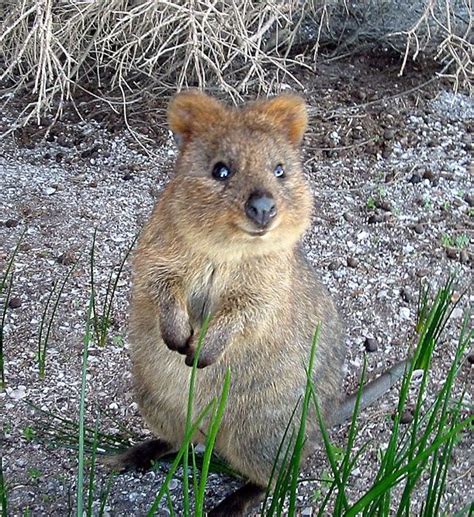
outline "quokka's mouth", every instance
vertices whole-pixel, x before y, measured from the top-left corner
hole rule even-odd
[[[279,224],[280,223],[275,223],[277,224],[272,224],[267,227],[261,228],[259,228],[255,227],[251,228],[244,226],[240,226],[239,224],[238,228],[246,234],[251,237],[262,237],[270,233],[274,230],[276,229]]]

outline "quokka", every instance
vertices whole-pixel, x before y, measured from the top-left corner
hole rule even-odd
[[[316,327],[321,326],[312,378],[326,424],[350,415],[353,401],[341,405],[345,348],[339,315],[326,289],[322,286],[301,247],[301,239],[310,222],[312,197],[303,175],[299,149],[308,121],[304,100],[296,95],[284,95],[231,108],[198,91],[188,91],[175,96],[168,109],[169,125],[180,148],[174,175],[162,193],[142,233],[135,253],[131,316],[131,352],[138,403],[148,425],[157,437],[108,460],[115,468],[148,467],[156,459],[180,448],[185,428],[190,372],[202,323],[210,316],[207,333],[199,356],[194,401],[196,415],[214,398],[219,396],[228,366],[231,370],[231,388],[214,449],[249,481],[219,504],[209,515],[243,515],[260,501],[268,484],[275,458],[291,416],[305,390],[307,364]],[[316,418],[309,418],[306,427],[305,457],[310,454],[318,441],[319,427]],[[205,441],[205,426],[194,438],[197,443]],[[371,399],[386,389],[378,384]]]

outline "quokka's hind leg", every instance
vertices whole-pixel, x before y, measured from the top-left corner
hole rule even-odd
[[[246,515],[262,501],[265,494],[265,488],[250,482],[249,482],[228,496],[212,510],[208,513],[208,517],[241,517]]]
[[[165,441],[158,439],[151,439],[131,447],[123,452],[118,454],[102,457],[100,462],[116,471],[123,472],[129,470],[134,470],[145,471],[151,468],[154,462],[162,457],[175,451],[176,447]]]

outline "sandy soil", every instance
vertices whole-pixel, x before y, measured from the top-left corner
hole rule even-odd
[[[474,211],[473,169],[470,164],[474,102],[461,94],[454,95],[438,84],[403,94],[422,80],[418,74],[398,79],[395,67],[374,64],[363,59],[322,67],[318,76],[305,78],[312,123],[304,144],[303,159],[316,204],[312,229],[305,239],[307,253],[338,303],[347,327],[347,391],[354,390],[366,350],[370,377],[405,356],[413,339],[419,284],[426,281],[435,289],[443,284],[451,271],[457,273],[457,292],[467,289],[435,354],[431,383],[433,394],[443,384],[454,350],[464,310],[474,301],[472,286]],[[44,139],[44,128],[27,127],[0,141],[0,260],[2,268],[23,234],[15,262],[12,299],[7,310],[4,343],[6,389],[0,393],[0,442],[11,515],[67,515],[75,510],[77,465],[76,434],[54,416],[77,421],[84,328],[90,289],[89,256],[94,230],[96,234],[95,273],[99,307],[103,306],[109,274],[118,272],[118,265],[149,214],[157,195],[171,173],[177,151],[163,121],[164,101],[158,100],[142,113],[135,113],[130,122],[140,136],[140,143],[118,122],[92,104],[83,106],[90,116],[83,122],[70,115]],[[98,417],[101,432],[118,437],[116,442],[142,439],[147,433],[133,400],[127,344],[127,309],[130,275],[128,262],[118,283],[107,346],[91,348],[87,374],[86,419],[92,428]],[[377,450],[388,442],[390,422],[397,401],[395,389],[376,407],[366,410],[360,417],[361,431],[356,448],[371,438],[372,442],[351,479],[350,495],[355,499],[373,479]],[[114,479],[105,510],[110,515],[145,515],[163,479],[166,465],[146,474],[127,474]],[[472,436],[466,435],[456,447],[443,505],[447,512],[457,511],[474,498],[473,479]],[[37,352],[42,313],[55,282],[61,282],[76,260],[77,264],[60,299],[47,350],[45,379],[39,379]],[[298,503],[304,515],[311,515],[325,484],[304,481]],[[208,488],[209,506],[240,483],[219,474],[211,474]],[[308,477],[320,478],[330,470],[319,450],[304,470]],[[94,508],[98,514],[100,491],[105,489],[109,473],[99,466]],[[472,365],[467,360],[459,375],[457,393],[472,380]],[[178,515],[182,496],[179,477],[173,481],[171,493]],[[1,115],[0,125],[7,130],[15,116],[15,107]],[[420,483],[413,507],[414,515],[426,490],[426,483]],[[348,429],[334,430],[335,443],[343,444]]]

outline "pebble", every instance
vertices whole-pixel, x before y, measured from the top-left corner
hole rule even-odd
[[[422,278],[427,276],[430,274],[430,270],[426,268],[421,268],[423,269],[417,269],[415,273],[418,278]]]
[[[335,261],[331,261],[333,262],[329,263],[328,268],[329,271],[334,271],[338,269],[338,263]]]
[[[15,219],[9,219],[5,222],[5,226],[8,228],[12,228],[16,227],[19,223],[19,221]]]
[[[424,233],[424,229],[422,224],[416,224],[413,226],[413,230],[418,234],[422,234]]]
[[[71,251],[67,251],[59,256],[58,258],[57,256],[57,262],[62,265],[69,266],[75,263],[76,259],[74,255]]]
[[[474,207],[474,194],[468,193],[467,192],[464,196],[464,200],[469,206],[470,207]]]
[[[467,360],[471,365],[474,364],[474,352],[472,352],[467,356]]]
[[[346,211],[343,215],[343,218],[348,222],[352,222],[354,221],[354,217],[351,213],[347,212]]]
[[[313,515],[313,511],[312,507],[307,507],[303,509],[302,508],[301,515],[303,517],[310,517]]]
[[[355,268],[359,265],[358,260],[352,257],[348,257],[347,260],[347,265],[352,268]]]
[[[20,385],[16,388],[7,388],[7,393],[9,397],[16,401],[20,400],[26,397],[27,395],[26,388],[24,385]]]
[[[413,184],[417,184],[421,182],[422,180],[421,176],[419,174],[415,173],[414,173],[408,181]]]
[[[122,178],[123,180],[128,181],[133,179],[133,175],[129,173],[128,173],[122,176]]]
[[[427,179],[431,181],[435,176],[431,170],[426,170],[423,174],[423,179]]]
[[[411,303],[413,300],[413,296],[408,288],[404,287],[403,286],[400,290],[400,295],[403,300],[408,303]]]
[[[49,196],[54,194],[57,190],[56,188],[51,187],[47,187],[44,191],[46,195],[48,195]]]
[[[448,258],[453,259],[457,259],[458,257],[458,250],[454,248],[450,247],[447,247],[445,251]]]
[[[393,209],[392,208],[390,204],[387,200],[376,200],[375,205],[376,203],[377,208],[379,208],[387,212],[389,212]]]
[[[410,320],[411,316],[410,309],[406,307],[402,307],[400,310],[400,317],[405,320]]]
[[[21,299],[18,297],[13,297],[11,298],[10,299],[8,305],[10,308],[15,309],[21,307],[22,303]]]
[[[384,222],[385,219],[383,215],[378,213],[377,213],[369,216],[368,220],[368,224],[374,224]]]
[[[365,343],[364,343],[366,351],[369,352],[373,352],[377,351],[378,347],[378,344],[376,339],[374,338],[369,338],[369,337],[365,339]]]
[[[463,264],[467,264],[470,262],[470,258],[468,253],[466,249],[462,249],[460,253],[460,262]]]
[[[386,140],[390,140],[394,138],[395,134],[395,130],[392,128],[386,128],[383,134],[383,138]]]
[[[408,409],[406,409],[402,414],[400,419],[400,423],[403,424],[408,424],[412,422],[414,417],[412,410]]]

